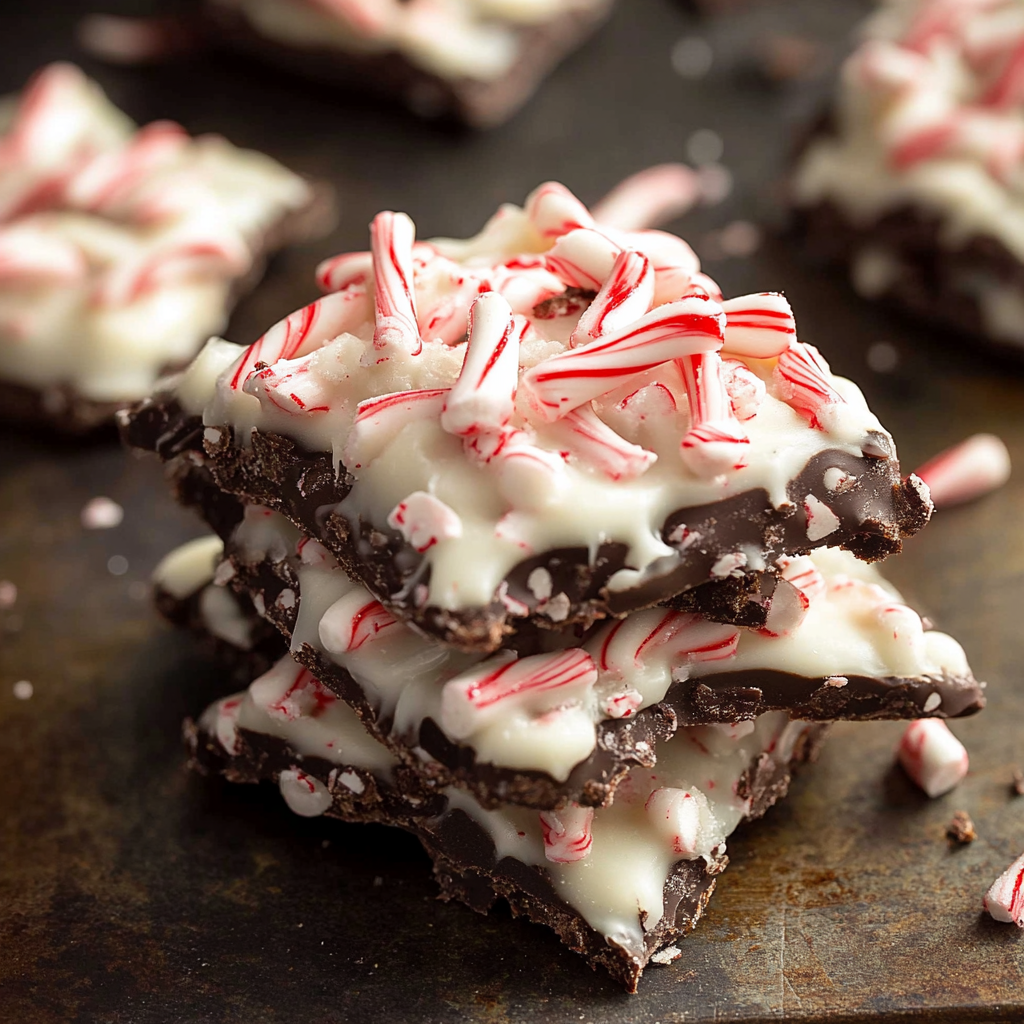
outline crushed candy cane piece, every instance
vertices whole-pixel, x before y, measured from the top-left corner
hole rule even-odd
[[[648,816],[660,835],[667,841],[672,852],[686,858],[692,858],[697,854],[701,836],[702,812],[707,813],[708,809],[707,798],[697,789],[686,790],[670,787],[664,787],[653,790],[644,805]]]
[[[332,797],[325,784],[314,776],[297,769],[287,769],[280,772],[278,781],[281,794],[289,808],[297,815],[305,817],[316,817],[325,813],[333,803]]]
[[[707,478],[716,476],[730,469],[742,468],[746,463],[745,445],[749,445],[749,438],[734,413],[731,400],[723,380],[721,359],[717,352],[704,352],[677,360],[689,400],[690,428],[681,440],[681,454],[684,464],[696,475]]]
[[[823,502],[812,494],[808,494],[804,500],[804,509],[806,520],[806,534],[809,541],[815,543],[834,533],[841,526],[841,521],[834,511]]]
[[[398,625],[397,620],[377,601],[360,587],[339,599],[327,609],[320,620],[319,633],[321,641],[330,652],[337,655],[353,653],[374,642],[385,632],[393,633]]]
[[[761,359],[771,358],[782,354],[796,338],[796,324],[790,305],[781,293],[766,292],[758,294],[740,296],[721,302],[727,317],[724,350],[733,354]]]
[[[637,231],[663,224],[683,215],[698,201],[701,192],[700,179],[692,169],[680,163],[669,163],[649,167],[623,180],[594,207],[592,214],[595,221],[603,227],[626,231]]]
[[[984,897],[983,906],[993,919],[1000,922],[1015,924],[1024,929],[1024,854],[996,879]]]
[[[251,684],[249,693],[254,702],[272,718],[289,721],[305,717],[315,717],[338,699],[318,681],[308,670],[294,662],[290,656],[286,656]]]
[[[1003,486],[1010,476],[1011,466],[1009,454],[1004,442],[994,434],[979,433],[972,436],[959,444],[947,449],[916,470],[916,474],[928,485],[933,503],[938,508],[948,507],[973,500]]]
[[[967,751],[941,719],[922,719],[909,723],[898,746],[898,760],[910,778],[930,797],[934,798],[942,795],[954,788],[967,774],[969,763]]]
[[[422,554],[440,542],[462,536],[462,522],[460,517],[447,505],[428,492],[418,491],[411,494],[394,508],[387,517],[388,525],[399,531],[407,542],[418,552]]]
[[[416,312],[412,251],[415,239],[415,226],[407,214],[385,211],[376,216],[371,225],[371,243],[375,288],[375,315],[374,348],[379,351],[404,350],[416,356],[423,349]]]
[[[533,191],[527,199],[524,207],[528,218],[543,238],[557,238],[579,228],[594,228],[594,219],[585,206],[563,185],[557,182],[546,182]]]
[[[649,311],[654,298],[655,278],[650,260],[643,254],[630,250],[623,250],[616,259],[611,271],[594,300],[582,314],[570,338],[570,346],[574,347],[588,343],[611,332],[627,327]]]
[[[554,863],[573,863],[584,859],[590,854],[593,840],[591,830],[594,813],[594,809],[571,805],[556,811],[543,811],[539,813],[546,859]]]

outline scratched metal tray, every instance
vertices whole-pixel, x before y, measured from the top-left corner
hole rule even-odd
[[[539,927],[436,902],[425,856],[401,834],[293,817],[272,790],[209,784],[184,772],[178,725],[229,685],[186,639],[160,625],[146,603],[144,582],[160,554],[198,531],[192,519],[169,503],[156,465],[130,457],[111,441],[72,447],[10,432],[0,435],[0,578],[16,582],[19,597],[0,622],[0,1021],[221,1024],[275,1022],[646,1022],[766,1020],[1024,1020],[1024,957],[1017,930],[980,916],[981,893],[1024,846],[1024,800],[1009,796],[1013,764],[1022,760],[1024,553],[1024,473],[982,504],[941,514],[891,567],[891,575],[940,625],[959,636],[991,689],[988,712],[954,727],[972,752],[972,773],[953,795],[929,803],[891,766],[898,726],[841,725],[817,767],[800,777],[788,802],[730,843],[733,861],[705,918],[673,968],[650,968],[637,997],[627,997]],[[120,104],[138,118],[175,117],[193,130],[220,130],[339,186],[343,216],[334,237],[278,259],[263,289],[240,308],[230,334],[241,341],[312,296],[312,267],[332,251],[363,246],[369,217],[384,206],[410,211],[424,235],[472,233],[500,200],[520,200],[541,179],[558,176],[591,202],[625,174],[656,161],[685,158],[691,133],[705,127],[720,134],[735,188],[724,204],[692,214],[683,228],[711,256],[725,224],[777,218],[777,177],[795,130],[812,116],[862,5],[834,0],[767,4],[709,23],[671,0],[622,0],[611,26],[561,69],[514,123],[483,137],[444,130],[235,63],[208,59],[143,71],[90,67]],[[796,260],[784,242],[767,241],[751,259],[712,260],[707,267],[732,292],[785,287],[806,337],[821,346],[838,370],[858,378],[910,466],[973,431],[997,430],[1024,467],[1024,381],[1018,368],[975,356],[962,344],[929,336],[859,302],[843,284]],[[73,2],[2,5],[0,88],[13,89],[43,60],[73,56]],[[768,85],[757,70],[773,33],[817,39],[822,74],[798,85]],[[705,78],[688,81],[671,69],[672,44],[694,33],[711,42],[714,61]],[[102,533],[82,530],[79,509],[100,493],[125,506],[124,525]],[[951,852],[942,829],[957,808],[970,810],[981,839]],[[867,346],[882,340],[900,357],[894,372],[876,373],[866,365]],[[28,701],[12,695],[19,679],[34,684]]]

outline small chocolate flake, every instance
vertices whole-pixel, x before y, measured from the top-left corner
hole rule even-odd
[[[946,829],[946,834],[949,840],[958,844],[965,845],[974,841],[977,835],[973,822],[967,812],[958,809],[954,814],[952,819]]]

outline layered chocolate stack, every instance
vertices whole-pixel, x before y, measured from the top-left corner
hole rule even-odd
[[[917,478],[901,479],[893,444],[852,383],[832,375],[817,350],[800,342],[788,303],[777,293],[725,299],[683,240],[645,227],[641,205],[600,224],[563,186],[546,184],[519,207],[503,206],[475,239],[419,242],[407,216],[384,212],[371,225],[371,250],[332,258],[318,274],[326,296],[278,324],[248,349],[213,339],[189,368],[121,417],[125,439],[167,461],[178,498],[199,511],[218,535],[171,555],[157,574],[161,606],[172,619],[199,629],[255,676],[248,688],[213,705],[188,731],[196,765],[240,781],[274,779],[296,812],[392,823],[415,832],[432,857],[443,894],[485,911],[500,896],[634,990],[646,962],[676,957],[674,943],[696,923],[726,862],[726,838],[742,820],[760,815],[785,792],[793,765],[813,756],[828,720],[948,717],[976,712],[984,701],[957,642],[926,627],[867,563],[891,554],[930,517],[928,491]]]

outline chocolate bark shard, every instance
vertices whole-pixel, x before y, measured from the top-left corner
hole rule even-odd
[[[0,246],[4,253],[0,285],[0,344],[5,354],[3,369],[8,398],[0,408],[0,417],[16,422],[40,423],[66,434],[86,434],[110,422],[115,410],[146,395],[162,372],[187,364],[213,331],[221,328],[238,297],[257,282],[269,255],[285,245],[315,235],[332,219],[330,189],[313,185],[261,154],[241,150],[214,136],[190,138],[181,127],[165,120],[137,129],[75,66],[55,63],[37,73],[2,122],[6,158],[0,176]],[[248,200],[240,205],[236,190],[245,191]]]
[[[573,802],[588,806],[607,806],[621,782],[635,766],[653,766],[662,747],[682,726],[748,721],[777,709],[811,720],[953,717],[974,713],[984,705],[983,687],[972,678],[956,643],[940,634],[918,633],[918,644],[937,643],[939,654],[920,662],[931,667],[915,676],[876,676],[838,660],[804,662],[804,667],[775,668],[786,657],[773,653],[774,643],[800,655],[794,645],[720,627],[695,643],[712,651],[721,644],[726,661],[690,663],[685,654],[648,705],[629,683],[615,683],[618,659],[630,660],[633,645],[647,646],[644,635],[690,627],[701,621],[667,612],[638,613],[639,618],[560,641],[596,652],[600,679],[611,680],[610,700],[620,688],[630,702],[623,718],[614,698],[606,710],[596,709],[591,745],[580,749],[579,762],[567,761],[563,776],[521,764],[515,769],[478,753],[477,741],[446,733],[443,708],[434,707],[432,694],[461,669],[451,661],[434,682],[418,681],[400,658],[393,672],[405,679],[386,696],[375,690],[373,678],[357,667],[358,679],[324,647],[314,619],[342,594],[358,590],[338,572],[305,566],[295,557],[254,557],[250,543],[242,539],[230,546],[230,580],[251,616],[253,601],[289,641],[295,658],[355,710],[367,730],[428,787],[459,786],[488,808],[504,802],[547,809]],[[911,637],[917,617],[876,584],[842,577],[831,567],[838,587],[849,588],[865,607],[851,606],[850,615],[864,615],[866,622],[882,611],[906,618],[892,623],[894,630]],[[527,657],[549,649],[553,633],[519,634],[518,656]],[[272,518],[259,520],[259,544],[284,551],[287,543],[271,528]],[[313,614],[296,632],[303,613],[303,574],[316,594]],[[409,665],[433,661],[431,641],[419,640]],[[395,701],[405,702],[402,723],[396,722]],[[852,559],[837,557],[840,569],[860,565]],[[636,661],[633,670],[641,680],[647,662]],[[799,674],[820,662],[817,676]],[[880,645],[871,659],[890,657]],[[820,577],[811,584],[823,591],[826,583]],[[761,655],[743,654],[753,644]],[[802,569],[812,577],[816,571],[810,564]],[[808,621],[806,629],[828,628]]]
[[[838,450],[818,453],[787,487],[789,502],[777,509],[764,490],[751,491],[708,505],[681,509],[668,515],[660,531],[663,542],[680,550],[678,566],[659,577],[622,591],[609,589],[610,578],[625,567],[626,548],[623,544],[603,543],[594,554],[583,548],[559,548],[521,561],[507,576],[501,588],[504,599],[460,612],[417,604],[417,588],[430,582],[422,558],[396,531],[366,522],[355,524],[334,510],[350,492],[351,477],[336,474],[330,454],[309,452],[290,438],[253,430],[247,446],[239,446],[226,427],[206,432],[203,456],[197,451],[205,433],[198,418],[186,415],[171,394],[153,396],[122,414],[119,421],[125,442],[171,460],[192,451],[192,464],[202,464],[214,486],[239,502],[263,505],[281,512],[301,531],[322,541],[348,571],[399,617],[444,642],[468,650],[495,651],[523,618],[542,626],[589,625],[598,620],[663,603],[743,626],[764,626],[774,585],[771,572],[733,570],[727,575],[714,576],[722,558],[743,550],[756,550],[766,566],[782,555],[808,552],[826,540],[872,562],[898,552],[904,539],[925,526],[932,511],[926,488],[913,476],[901,482],[888,438],[877,433],[864,441],[871,455],[857,458]],[[843,526],[817,543],[808,541],[805,504],[809,496],[829,505]],[[551,576],[553,594],[566,594],[568,607],[555,623],[548,608],[529,587],[530,576],[539,568]],[[830,492],[825,483],[830,471],[844,474],[855,482],[841,493]],[[671,540],[687,532],[701,536],[700,545]],[[205,508],[217,505],[212,488],[206,488]]]
[[[447,794],[424,795],[400,768],[365,768],[357,756],[352,764],[345,760],[344,723],[338,731],[332,761],[296,748],[287,735],[300,736],[304,726],[301,716],[282,728],[283,735],[270,735],[257,728],[258,714],[252,709],[251,692],[218,702],[196,723],[186,722],[185,737],[193,765],[203,772],[216,772],[235,782],[277,781],[292,808],[303,814],[324,814],[349,821],[386,823],[400,826],[417,835],[433,859],[443,898],[458,899],[483,914],[499,899],[505,899],[515,913],[552,927],[566,945],[583,955],[592,967],[602,966],[633,993],[645,966],[658,951],[685,936],[697,923],[713,890],[716,878],[729,862],[720,844],[706,855],[666,862],[658,915],[640,911],[632,927],[616,933],[598,925],[574,896],[582,874],[571,861],[564,869],[551,857],[539,859],[524,846],[518,856],[498,850],[493,828],[534,829],[516,808],[509,812],[511,825],[496,825],[502,812],[485,812]],[[740,800],[729,821],[757,818],[786,793],[792,768],[815,757],[827,727],[783,725],[781,733],[740,769],[729,801]],[[249,700],[247,726],[222,729],[226,708]],[[611,845],[602,864],[615,855],[615,819],[601,824],[591,843]],[[641,825],[660,843],[659,819],[640,816]],[[652,792],[686,800],[705,799],[661,787]],[[628,854],[620,865],[623,875],[640,869]],[[647,786],[683,781],[668,776],[649,781]],[[644,806],[642,793],[633,800],[638,809]],[[709,764],[719,755],[704,754]],[[295,801],[294,787],[299,786],[299,803]]]
[[[1019,198],[1015,182],[1024,145],[1019,119],[1024,99],[1015,80],[1017,33],[1003,31],[1005,19],[1018,17],[1013,1],[991,3],[966,18],[955,6],[944,10],[918,0],[890,0],[862,26],[859,46],[847,60],[834,103],[802,146],[790,183],[797,224],[813,254],[847,263],[855,289],[867,298],[885,300],[926,321],[969,332],[1019,355],[1024,348],[1024,330],[1020,328],[1022,236],[1017,221]],[[982,56],[976,45],[981,37],[993,40]]]
[[[385,211],[371,225],[372,252],[340,254],[322,264],[317,278],[327,295],[277,324],[245,350],[215,339],[169,389],[125,422],[133,443],[172,455],[202,417],[204,454],[217,485],[237,498],[275,508],[320,541],[396,615],[462,650],[495,651],[523,619],[559,628],[651,606],[707,584],[775,570],[774,560],[828,543],[873,561],[893,552],[931,513],[926,490],[912,478],[902,482],[893,444],[853,384],[833,375],[817,350],[798,341],[792,312],[782,295],[768,293],[725,300],[684,242],[664,233],[602,226],[563,186],[547,182],[521,208],[504,206],[475,239],[418,241],[408,216]],[[733,584],[724,598],[708,600],[718,615],[755,622],[758,602],[736,602]],[[145,429],[154,414],[168,429]]]
[[[287,39],[277,39],[244,14],[244,4],[207,0],[205,7],[206,32],[211,42],[256,58],[288,72],[336,86],[355,89],[395,99],[421,117],[458,120],[474,128],[490,128],[507,120],[527,101],[551,70],[590,36],[603,23],[611,7],[610,0],[577,5],[547,21],[515,30],[517,58],[502,74],[490,80],[464,75],[446,76],[423,67],[396,50],[379,52],[379,47],[346,50],[332,40],[331,15],[324,13],[325,30],[304,44]]]

